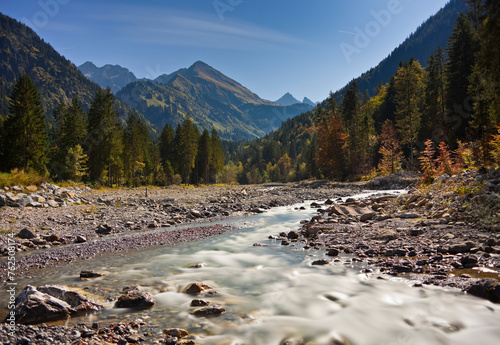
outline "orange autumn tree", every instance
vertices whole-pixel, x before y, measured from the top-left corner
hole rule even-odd
[[[316,154],[316,163],[325,177],[341,179],[345,177],[346,171],[344,152],[347,140],[347,136],[343,131],[340,121],[334,113],[320,111],[317,115],[316,128],[318,147]]]
[[[382,174],[386,175],[389,174],[393,174],[401,170],[401,162],[402,154],[401,147],[394,124],[390,120],[386,120],[383,125],[380,137],[381,146],[379,152],[382,156],[379,163],[378,168]]]

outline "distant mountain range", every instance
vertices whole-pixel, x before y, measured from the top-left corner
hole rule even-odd
[[[188,68],[182,68],[170,74],[164,74],[153,80],[145,79],[139,80],[126,68],[115,65],[106,65],[102,67],[96,67],[92,62],[87,62],[78,67],[83,74],[103,87],[110,87],[115,93],[117,98],[143,113],[148,120],[160,129],[166,124],[175,125],[183,120],[188,114],[200,128],[216,128],[223,138],[232,140],[249,139],[260,137],[280,126],[283,121],[304,112],[311,110],[314,105],[296,100],[290,103],[284,104],[277,102],[271,102],[263,99],[234,80],[226,76],[202,61],[198,61]]]
[[[316,103],[315,103],[308,98],[306,97],[305,96],[302,102],[295,98],[294,96],[287,92],[286,94],[279,99],[275,101],[275,103],[286,106],[301,103],[309,105],[312,107],[316,107]]]
[[[79,70],[89,79],[104,88],[109,87],[114,94],[126,85],[137,80],[136,76],[132,72],[125,68],[118,65],[112,65],[108,64],[100,68],[96,66],[91,62],[88,61],[78,67]]]
[[[198,61],[186,69],[181,69],[171,74],[160,76],[153,81],[149,80],[143,80],[129,83],[116,93],[116,97],[143,113],[150,122],[161,128],[166,124],[174,125],[182,121],[188,114],[200,128],[216,128],[223,138],[232,140],[249,139],[260,137],[279,127],[283,121],[312,109],[312,105],[300,103],[286,106],[280,105],[263,99],[237,82],[218,71],[202,61]]]

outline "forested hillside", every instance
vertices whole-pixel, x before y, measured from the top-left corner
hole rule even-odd
[[[25,25],[11,18],[0,13],[0,115],[6,116],[8,112],[8,98],[13,89],[15,81],[24,73],[30,76],[39,91],[43,106],[51,127],[54,123],[53,114],[59,103],[69,104],[74,97],[78,97],[83,109],[88,110],[96,93],[101,88],[96,83],[92,82],[81,73],[73,63],[61,55],[48,43],[43,40],[31,29]],[[130,106],[119,101],[115,104],[120,115],[121,121],[125,121],[128,115],[132,110]],[[157,136],[157,129],[145,120],[142,114],[138,114],[147,124],[150,131]]]
[[[412,57],[416,60],[420,61],[425,68],[429,55],[436,50],[438,46],[446,47],[448,38],[451,35],[454,23],[459,14],[465,12],[467,8],[467,0],[451,0],[444,8],[425,22],[388,56],[375,67],[353,80],[358,84],[359,88],[363,93],[366,89],[371,97],[375,94],[380,83],[384,84],[388,82],[397,69],[400,61],[407,61]],[[347,90],[348,84],[345,87],[335,92],[336,101],[340,101]]]
[[[242,163],[239,182],[257,183],[265,181],[285,181],[316,177],[323,177],[337,179],[356,178],[396,172],[402,169],[411,170],[427,169],[434,173],[452,172],[453,163],[459,166],[487,165],[498,161],[498,144],[495,140],[495,126],[500,124],[500,112],[497,101],[500,96],[497,80],[499,61],[498,46],[500,5],[492,1],[470,1],[467,13],[460,14],[454,24],[445,48],[438,47],[421,61],[411,57],[399,63],[386,83],[380,83],[372,97],[366,97],[355,79],[341,92],[335,93],[312,111],[287,121],[277,130],[260,140],[250,142],[238,148],[228,146],[228,155],[233,161]],[[438,16],[443,16],[447,10],[454,12],[462,6],[462,2],[453,1]],[[425,24],[419,30],[424,31],[430,28]],[[438,164],[430,163],[434,159],[439,160]],[[444,169],[443,164],[448,164],[451,168]]]

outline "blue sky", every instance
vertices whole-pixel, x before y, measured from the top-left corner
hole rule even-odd
[[[288,91],[301,100],[305,96],[315,101],[320,101],[381,61],[422,23],[446,4],[448,0],[332,0],[285,1],[255,0],[147,0],[141,1],[121,0],[1,0],[0,11],[30,26],[59,52],[78,66],[88,60],[99,66],[106,64],[118,64],[129,69],[138,77],[154,78],[163,73],[170,73],[182,67],[188,67],[197,60],[202,60],[256,93],[264,99],[275,100]]]

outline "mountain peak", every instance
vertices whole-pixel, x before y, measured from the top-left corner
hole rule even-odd
[[[133,82],[137,80],[136,76],[132,72],[125,68],[119,65],[115,65],[107,64],[101,67],[97,67],[96,65],[89,61],[88,61],[78,67],[79,70],[89,79],[97,83],[102,87],[110,87],[111,91],[116,94],[119,90],[127,84]]]
[[[274,102],[281,105],[286,106],[296,104],[301,102],[288,92],[286,94],[276,101]]]
[[[316,105],[316,103],[309,99],[310,98],[304,97],[302,103],[310,105],[313,107],[317,106]]]

